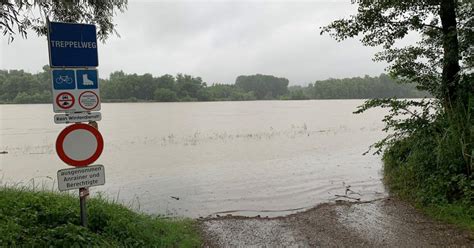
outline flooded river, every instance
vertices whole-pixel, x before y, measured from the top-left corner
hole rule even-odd
[[[381,181],[381,162],[379,156],[363,155],[369,145],[383,137],[381,118],[384,113],[380,110],[373,110],[361,115],[353,115],[354,108],[364,102],[360,100],[321,100],[317,101],[262,101],[240,102],[164,103],[115,103],[102,105],[103,120],[99,124],[105,143],[104,152],[96,163],[105,165],[107,184],[91,189],[93,195],[101,192],[109,198],[148,213],[195,217],[229,213],[234,214],[272,216],[289,214],[297,210],[311,207],[319,203],[337,200],[337,195],[345,195],[347,187],[352,191],[351,197],[368,200],[382,197],[386,194]],[[68,167],[57,157],[54,146],[57,135],[65,125],[53,124],[52,105],[0,105],[0,150],[9,152],[0,156],[0,178],[3,184],[35,185],[49,190],[54,189],[57,170]]]

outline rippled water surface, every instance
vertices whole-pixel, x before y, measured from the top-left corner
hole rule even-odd
[[[381,119],[383,112],[374,110],[362,115],[352,115],[356,107],[363,103],[359,100],[330,100],[326,101],[264,101],[242,102],[176,103],[119,103],[102,105],[103,120],[98,124],[105,140],[105,148],[101,158],[96,162],[106,167],[106,185],[92,188],[92,193],[103,192],[109,197],[149,213],[195,217],[219,213],[250,215],[282,215],[323,202],[336,200],[338,195],[344,195],[348,187],[350,197],[366,200],[382,197],[385,193],[381,180],[381,162],[378,156],[362,155],[372,143],[383,137]],[[0,150],[9,154],[0,154],[0,172],[2,183],[29,185],[33,184],[50,189],[54,187],[57,170],[67,167],[56,155],[54,144],[57,135],[64,126],[53,123],[52,105],[0,105]]]

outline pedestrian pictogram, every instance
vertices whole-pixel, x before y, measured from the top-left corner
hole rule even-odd
[[[67,92],[63,92],[63,93],[58,94],[56,98],[56,103],[59,108],[65,109],[69,109],[74,105],[75,101],[75,99],[73,95]]]

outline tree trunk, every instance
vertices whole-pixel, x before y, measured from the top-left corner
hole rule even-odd
[[[459,59],[459,48],[456,17],[456,10],[457,0],[441,0],[440,9],[439,13],[442,25],[443,39],[443,47],[444,53],[443,60],[442,83],[441,88],[444,100],[445,107],[451,108],[458,99],[459,95],[459,76],[458,74],[460,70]]]

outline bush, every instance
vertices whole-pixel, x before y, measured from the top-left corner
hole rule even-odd
[[[395,143],[385,151],[383,158],[385,166],[384,169],[385,178],[391,189],[401,195],[426,205],[437,203],[450,203],[458,201],[468,201],[472,196],[472,192],[466,190],[469,185],[469,180],[463,171],[465,164],[459,158],[462,156],[452,156],[449,150],[439,149],[435,136],[431,136],[420,134],[416,134]]]
[[[384,163],[384,178],[389,188],[392,193],[412,202],[433,216],[448,221],[467,226],[474,230],[474,177],[472,171],[473,167],[474,143],[474,97],[470,97],[466,107],[464,100],[449,104],[449,108],[445,108],[435,99],[411,100],[381,99],[370,99],[354,113],[361,113],[373,107],[389,108],[390,110],[383,119],[386,125],[383,131],[391,131],[388,136],[372,146],[377,148],[376,154],[384,151],[383,159]]]
[[[424,209],[434,217],[466,226],[474,230],[474,178],[468,171],[469,162],[464,159],[462,138],[461,134],[450,119],[445,116],[439,118],[428,128],[419,130],[405,138],[396,141],[387,147],[383,155],[384,167],[384,178],[392,193],[411,201]]]

